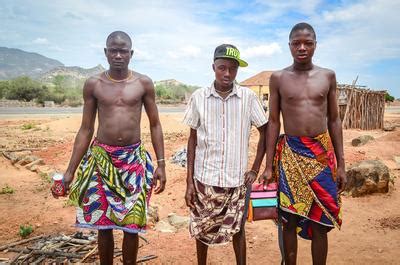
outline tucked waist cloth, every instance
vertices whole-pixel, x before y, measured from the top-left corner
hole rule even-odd
[[[337,192],[336,173],[336,159],[329,133],[327,132],[315,137],[301,137],[284,135],[280,135],[276,149],[274,163],[274,173],[278,179],[279,189],[279,202],[280,212],[284,220],[288,218],[288,214],[294,214],[298,216],[297,231],[302,238],[308,239],[312,239],[312,233],[311,222],[316,222],[331,229],[334,227],[340,228],[342,222],[341,218],[340,199]]]
[[[211,186],[203,183],[196,179],[194,179],[195,193],[195,208],[191,210],[189,230],[191,235],[205,244],[210,245],[215,245],[227,243],[231,241],[234,234],[238,233],[244,223],[244,217],[246,193],[246,187],[243,185],[238,187],[230,188]]]
[[[80,163],[76,181],[72,184],[69,197],[71,202],[77,206],[76,226],[85,228],[102,229],[119,229],[131,233],[145,232],[147,217],[147,211],[152,189],[152,180],[153,168],[150,155],[146,151],[141,142],[133,145],[123,146],[112,146],[101,143],[95,139]]]

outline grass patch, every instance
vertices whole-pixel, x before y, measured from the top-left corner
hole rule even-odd
[[[28,224],[29,225],[20,225],[19,231],[19,235],[23,238],[27,237],[28,236],[33,232],[33,228],[32,226]]]
[[[14,189],[6,184],[6,186],[1,189],[0,194],[12,194],[14,193]]]
[[[23,130],[27,130],[34,129],[38,128],[36,126],[36,124],[32,123],[26,123],[22,125],[21,128]]]
[[[52,180],[49,174],[43,172],[39,172],[39,176],[43,179],[42,180],[48,183],[51,183],[52,181]]]

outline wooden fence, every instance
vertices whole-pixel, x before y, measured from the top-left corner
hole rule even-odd
[[[343,129],[351,129],[349,128],[366,130],[383,129],[384,123],[385,99],[386,91],[374,91],[366,89],[362,89],[349,85],[338,85],[338,95],[339,111],[342,122]]]

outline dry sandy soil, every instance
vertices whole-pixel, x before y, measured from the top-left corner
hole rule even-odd
[[[329,233],[329,245],[328,264],[400,264],[397,256],[400,251],[400,192],[399,167],[394,160],[394,156],[400,156],[400,128],[392,132],[348,130],[344,131],[346,161],[348,165],[364,159],[381,159],[390,169],[395,181],[388,194],[377,194],[359,198],[343,197],[343,225],[340,231],[336,229]],[[22,168],[16,168],[5,157],[0,157],[0,189],[8,185],[14,190],[13,194],[0,194],[0,245],[20,239],[18,234],[19,224],[31,224],[34,228],[33,235],[64,233],[71,233],[77,230],[73,227],[75,209],[67,204],[65,199],[54,200],[49,192],[49,185],[40,175]],[[80,125],[81,115],[45,116],[0,117],[0,150],[25,147],[38,148],[34,153],[44,159],[47,165],[62,172],[66,167],[71,153],[74,136]],[[150,229],[145,236],[151,243],[140,249],[139,256],[155,254],[158,258],[146,264],[196,264],[195,240],[190,239],[187,229],[182,229],[175,233],[163,233]],[[277,231],[275,226],[270,220],[246,224],[248,255],[248,264],[279,264],[280,256],[277,240]],[[174,212],[181,216],[189,214],[183,199],[185,188],[185,169],[167,161],[167,175],[168,181],[166,191],[160,195],[153,196],[151,203],[158,206],[160,219],[165,219],[169,213]],[[181,122],[182,114],[160,114],[165,135],[166,157],[170,158],[172,154],[186,145],[188,130]],[[209,249],[209,264],[235,264],[232,245],[221,246]],[[299,264],[311,264],[310,241],[299,240]],[[362,147],[351,147],[351,139],[363,134],[375,136],[375,140]],[[153,153],[149,138],[148,118],[144,117],[142,123],[142,135],[148,149]],[[385,116],[386,122],[400,126],[400,113],[391,113]],[[254,129],[251,145],[251,157],[254,156],[257,133]],[[120,246],[122,236],[121,232],[116,232],[116,244]],[[34,128],[27,130],[21,129],[24,124],[33,124]],[[0,252],[0,257],[11,257],[16,254]]]

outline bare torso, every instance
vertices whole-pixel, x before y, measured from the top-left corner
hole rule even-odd
[[[140,128],[141,115],[145,90],[143,83],[143,79],[148,78],[138,73],[134,72],[132,77],[129,81],[119,83],[108,80],[103,73],[95,78],[92,94],[97,103],[98,119],[97,139],[104,144],[123,146],[139,142],[141,133]]]
[[[285,134],[295,136],[315,136],[327,131],[328,95],[331,83],[331,78],[334,73],[330,70],[314,66],[313,69],[306,71],[295,71],[292,66],[279,72],[279,86],[280,108],[283,118]]]

